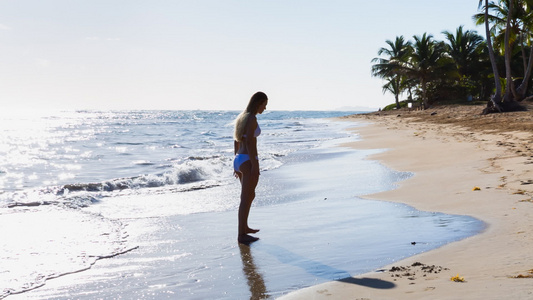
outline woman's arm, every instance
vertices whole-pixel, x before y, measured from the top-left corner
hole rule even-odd
[[[234,141],[234,155],[236,155],[240,147],[240,142],[239,142],[235,140]]]
[[[235,140],[234,141],[234,155],[236,155],[240,147],[240,142],[239,142]],[[234,169],[233,173],[235,177],[235,178],[239,179],[240,178],[237,172]]]
[[[254,135],[257,127],[258,126],[256,116],[250,116],[248,123],[246,127],[246,137],[245,141],[250,160],[252,164],[252,174],[259,175],[259,165],[257,157],[258,157],[257,144],[257,140]]]

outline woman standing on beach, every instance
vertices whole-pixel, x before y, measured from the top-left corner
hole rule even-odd
[[[262,92],[257,92],[251,98],[246,109],[235,119],[234,142],[234,151],[235,155],[234,164],[234,173],[241,183],[241,190],[240,203],[238,215],[238,242],[243,243],[251,243],[259,239],[248,234],[257,233],[260,229],[251,229],[248,225],[248,218],[251,205],[255,197],[255,190],[260,175],[257,148],[257,138],[260,134],[261,130],[257,122],[256,115],[263,113],[266,108],[268,101],[266,94]]]

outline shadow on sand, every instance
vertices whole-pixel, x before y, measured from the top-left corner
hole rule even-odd
[[[329,281],[336,281],[345,283],[358,285],[370,288],[379,289],[391,289],[397,286],[392,282],[378,279],[368,278],[354,278],[346,271],[329,266],[320,262],[314,261],[294,253],[280,246],[260,243],[262,244],[257,244],[258,249],[266,252],[273,256],[282,263],[285,264],[295,266],[314,276],[325,279]],[[250,262],[254,263],[251,259]]]
[[[370,278],[360,278],[349,277],[337,280],[336,281],[358,285],[370,288],[379,289],[391,289],[397,286],[396,285],[396,284],[392,282],[378,279]]]

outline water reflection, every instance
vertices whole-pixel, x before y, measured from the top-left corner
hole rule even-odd
[[[241,244],[239,245],[243,267],[243,272],[246,276],[248,285],[251,293],[250,299],[265,299],[269,298],[264,280],[261,274],[257,270],[257,268],[253,261],[253,257],[250,250],[250,246]]]

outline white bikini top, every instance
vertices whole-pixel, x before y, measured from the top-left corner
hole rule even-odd
[[[261,129],[260,128],[258,124],[254,132],[254,137],[258,137],[261,133]],[[243,137],[246,138],[246,134],[244,134]]]

